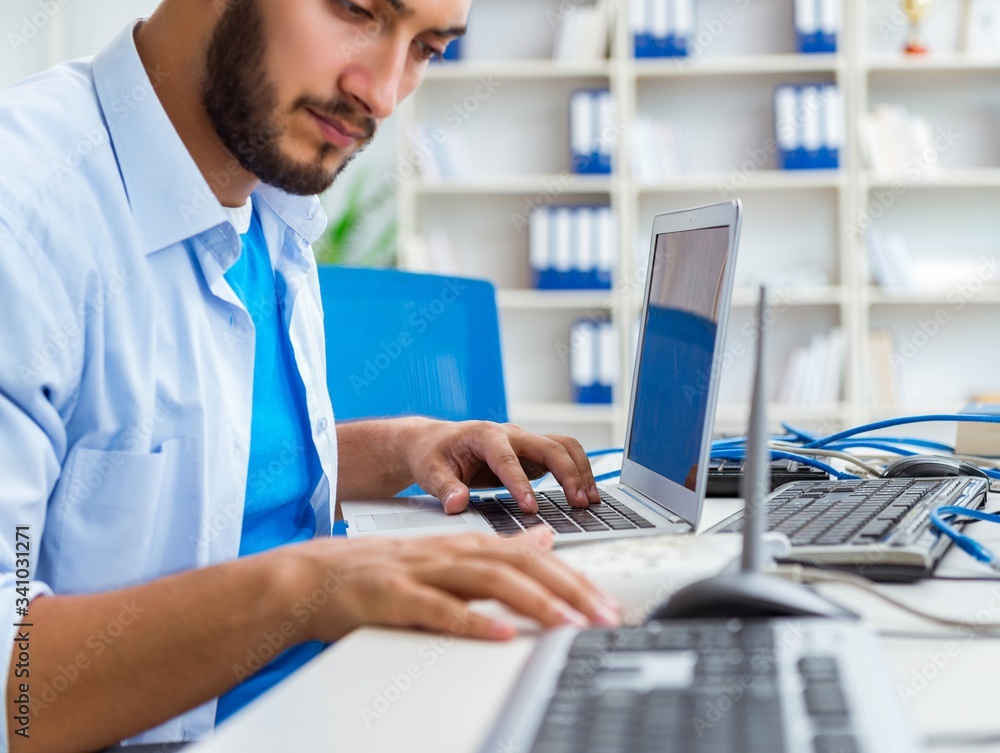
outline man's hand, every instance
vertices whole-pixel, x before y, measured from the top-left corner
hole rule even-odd
[[[587,455],[577,440],[556,434],[542,435],[528,432],[513,424],[500,424],[484,421],[448,422],[419,417],[337,423],[339,465],[337,498],[341,500],[386,498],[415,482],[442,500],[446,513],[458,513],[465,509],[469,501],[469,488],[507,487],[525,512],[536,513],[537,507],[530,480],[551,472],[564,489],[571,505],[581,507],[601,501]]]
[[[335,641],[362,624],[419,627],[472,638],[504,639],[515,633],[513,625],[476,614],[467,607],[468,600],[494,598],[547,627],[565,623],[615,625],[619,622],[617,605],[551,554],[552,532],[538,529],[507,539],[479,534],[417,539],[374,538],[357,540],[321,538],[166,577],[129,588],[86,595],[41,596],[30,603],[32,687],[56,687],[58,698],[31,705],[31,740],[8,731],[11,751],[94,751],[146,730],[225,692],[275,653],[307,640]],[[7,680],[7,698],[16,698],[24,681],[15,671],[19,649],[15,645]],[[95,636],[109,634],[109,625],[119,628],[112,640],[91,649]]]
[[[507,487],[524,512],[538,512],[530,480],[550,471],[563,488],[571,505],[582,508],[601,501],[589,460],[581,445],[572,438],[553,434],[543,435],[528,432],[516,425],[474,421],[455,423],[428,420],[421,423],[405,449],[407,463],[417,483],[442,501],[446,513],[462,512],[469,504],[470,488]]]
[[[541,526],[529,532],[505,539],[482,534],[405,539],[374,538],[345,541],[315,540],[293,548],[307,566],[302,570],[317,588],[307,587],[306,593],[329,592],[304,626],[309,639],[334,641],[363,624],[421,628],[482,639],[504,639],[515,635],[515,625],[482,616],[468,609],[467,600],[494,599],[548,627],[564,624],[614,626],[620,622],[617,604],[572,569],[548,553],[552,546],[552,532]]]

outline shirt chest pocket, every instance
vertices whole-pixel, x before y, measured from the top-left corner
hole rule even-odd
[[[50,585],[57,594],[89,593],[125,587],[195,565],[194,548],[186,558],[182,547],[165,552],[164,538],[171,535],[171,518],[183,513],[186,501],[183,487],[189,488],[197,476],[194,468],[188,469],[195,478],[183,474],[193,454],[190,440],[170,440],[154,453],[139,453],[75,448],[54,496],[50,523],[56,526]],[[199,515],[193,514],[191,523],[197,526]]]

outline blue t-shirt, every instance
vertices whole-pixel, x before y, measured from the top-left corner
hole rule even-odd
[[[241,236],[243,249],[240,257],[224,276],[246,307],[254,324],[255,339],[250,456],[239,556],[247,556],[290,543],[312,539],[316,532],[316,519],[310,500],[323,472],[311,436],[304,387],[295,364],[270,257],[255,206],[248,232]],[[253,675],[219,698],[216,716],[217,725],[316,656],[325,644],[310,641],[283,652]],[[262,634],[259,642],[268,650],[260,651],[254,646],[253,658],[268,659],[271,649]]]

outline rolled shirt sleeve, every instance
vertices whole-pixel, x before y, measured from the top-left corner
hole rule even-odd
[[[0,316],[4,342],[0,352],[0,662],[4,713],[0,715],[0,753],[8,750],[9,725],[17,725],[18,697],[8,698],[7,685],[15,643],[19,643],[16,659],[28,699],[36,702],[40,684],[31,674],[31,627],[17,626],[30,620],[18,614],[18,608],[37,596],[53,592],[38,576],[48,501],[59,478],[67,447],[66,416],[72,412],[82,357],[82,325],[48,259],[31,243],[30,236],[19,232],[16,243],[10,228],[0,215]]]

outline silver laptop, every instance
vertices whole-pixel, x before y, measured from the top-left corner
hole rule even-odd
[[[446,515],[437,499],[428,495],[341,503],[349,537],[377,535],[425,535],[481,531],[505,535],[543,524],[554,529],[556,544],[669,532],[690,533],[699,523],[705,491],[720,370],[715,366],[724,346],[740,230],[741,204],[738,200],[659,215],[654,220],[620,484],[601,485],[602,503],[583,510],[570,507],[562,491],[536,491],[539,514],[523,514],[510,494],[473,494],[469,509],[457,515]]]

